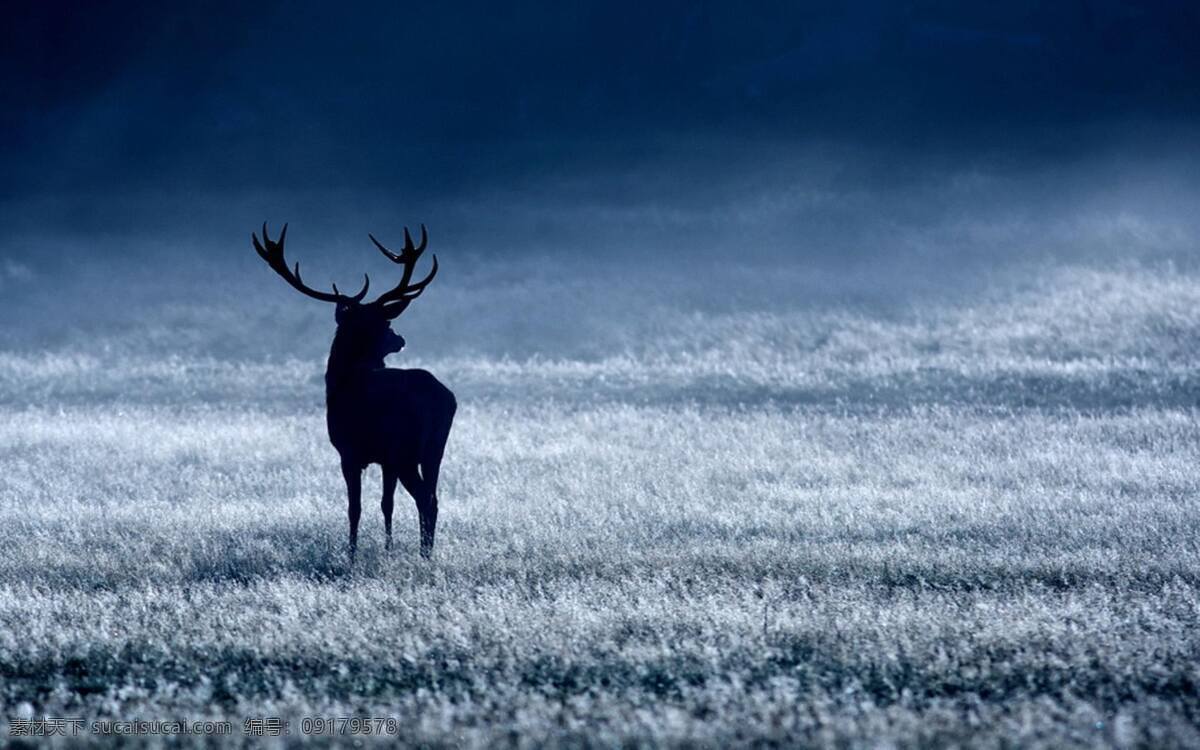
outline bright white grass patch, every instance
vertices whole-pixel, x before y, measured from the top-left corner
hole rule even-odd
[[[443,473],[439,561],[472,569],[509,565],[514,556],[571,564],[638,565],[665,557],[703,564],[708,554],[741,565],[774,565],[779,554],[807,565],[836,568],[836,560],[894,567],[954,582],[974,571],[1008,569],[1073,578],[1190,575],[1198,552],[1191,506],[1200,451],[1193,412],[1151,411],[1099,417],[1015,413],[1004,416],[942,408],[879,416],[624,407],[466,406],[459,413]],[[345,494],[319,414],[301,417],[199,409],[181,411],[133,407],[119,411],[9,412],[0,431],[5,478],[0,495],[4,543],[17,552],[0,563],[15,579],[84,586],[116,580],[152,582],[247,578],[288,573],[321,577],[341,570]],[[382,537],[376,505],[367,502],[363,535],[371,565]],[[398,532],[402,541],[415,534],[410,502],[401,494]],[[366,497],[377,493],[378,471],[372,471]],[[97,567],[92,554],[112,557]]]
[[[344,496],[319,414],[296,416],[195,407],[8,411],[0,422],[0,546],[0,665],[7,716],[28,701],[38,712],[95,717],[207,717],[361,715],[396,717],[406,740],[481,745],[550,742],[747,742],[759,739],[836,743],[993,741],[1186,744],[1198,738],[1189,714],[1200,615],[1195,412],[1154,410],[1099,416],[935,409],[876,415],[600,406],[466,404],[460,412],[444,469],[440,539],[431,564],[417,559],[415,513],[401,496],[397,551],[383,555],[378,511],[366,501],[360,565],[346,567]]]

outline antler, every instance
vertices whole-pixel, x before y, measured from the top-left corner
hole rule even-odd
[[[437,255],[432,256],[432,269],[424,279],[414,284],[410,284],[417,262],[426,248],[428,239],[425,226],[421,224],[421,243],[415,246],[407,228],[404,229],[405,245],[399,254],[392,252],[378,241],[373,235],[369,234],[370,239],[383,254],[393,262],[404,266],[402,277],[398,285],[391,290],[383,294],[371,304],[381,305],[389,318],[395,318],[416,298],[422,293],[425,288],[434,278],[438,270]]]
[[[277,241],[272,241],[268,235],[265,221],[262,228],[264,248],[256,234],[252,233],[252,241],[256,251],[270,267],[294,288],[308,296],[323,301],[343,304],[358,303],[364,298],[369,287],[369,278],[364,273],[364,286],[355,296],[342,295],[333,283],[333,293],[318,291],[307,286],[301,279],[298,262],[294,264],[294,269],[289,269],[284,256],[284,244],[288,224],[284,225]]]

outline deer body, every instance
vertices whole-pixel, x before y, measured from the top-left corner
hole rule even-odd
[[[438,271],[435,256],[431,273],[421,282],[409,284],[413,269],[428,240],[423,226],[421,246],[414,246],[406,229],[404,251],[395,255],[371,238],[387,258],[405,266],[400,284],[370,304],[360,303],[369,286],[369,278],[356,296],[330,294],[310,289],[300,280],[298,263],[292,271],[282,259],[286,225],[277,242],[270,241],[263,226],[265,249],[254,236],[255,248],[274,270],[305,295],[336,303],[335,318],[338,326],[330,352],[326,373],[327,424],[330,441],[338,452],[347,489],[350,557],[354,558],[361,507],[361,476],[368,464],[380,464],[383,476],[382,508],[388,549],[391,545],[393,498],[396,483],[400,483],[416,502],[420,521],[420,551],[427,558],[432,552],[438,511],[437,488],[441,462],[457,405],[453,393],[427,371],[416,369],[387,369],[383,358],[404,348],[404,339],[391,330],[390,324],[421,292]]]
[[[361,372],[347,382],[345,391],[327,388],[327,423],[329,438],[344,463],[364,469],[371,464],[385,466],[408,462],[419,464],[427,455],[425,451],[443,433],[447,434],[457,405],[453,393],[427,371],[416,369],[381,369]],[[409,428],[401,432],[395,429],[396,424],[404,424]]]

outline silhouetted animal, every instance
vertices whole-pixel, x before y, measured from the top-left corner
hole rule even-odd
[[[266,263],[294,288],[312,298],[335,304],[336,330],[326,369],[327,424],[330,441],[338,452],[349,498],[349,554],[354,560],[361,507],[361,478],[363,470],[372,462],[381,465],[383,480],[382,508],[388,549],[391,545],[393,495],[397,479],[415,500],[420,518],[420,552],[428,558],[433,548],[438,511],[437,487],[441,462],[457,404],[453,393],[428,372],[420,369],[385,369],[384,357],[403,348],[406,341],[391,329],[390,321],[400,315],[433,279],[439,269],[434,255],[431,272],[421,281],[410,284],[415,266],[427,244],[427,232],[422,224],[420,244],[415,247],[408,230],[404,229],[405,245],[399,254],[391,252],[369,234],[369,238],[387,258],[404,267],[400,283],[370,303],[362,303],[371,282],[365,276],[363,289],[353,296],[342,295],[333,284],[333,294],[312,289],[301,280],[298,263],[290,270],[284,258],[285,225],[277,241],[270,240],[264,222],[262,242],[252,233],[253,246]]]

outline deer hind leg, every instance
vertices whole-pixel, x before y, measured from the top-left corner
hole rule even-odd
[[[422,513],[422,554],[428,557],[432,550],[438,515],[438,508],[437,487],[440,469],[441,456],[437,455],[430,460],[421,462],[421,472],[424,479],[427,496],[426,505]]]
[[[358,527],[361,511],[361,489],[362,469],[343,462],[342,471],[347,486],[348,500],[349,537],[349,556],[352,563],[356,552]]]
[[[432,503],[432,517],[430,510],[432,493],[430,492],[428,483],[419,472],[415,463],[399,471],[399,479],[408,493],[412,496],[416,504],[420,521],[421,556],[428,558],[431,554],[433,543],[433,533],[436,523],[436,499]]]
[[[427,556],[431,553],[434,542],[438,513],[438,504],[437,489],[440,472],[440,467],[451,423],[447,419],[444,429],[439,432],[430,444],[421,459],[420,470],[427,494],[425,507],[422,511],[422,554]]]
[[[391,466],[382,466],[383,475],[381,508],[384,520],[385,534],[385,549],[390,550],[392,541],[392,517],[394,505],[394,492],[399,473]]]
[[[434,439],[421,450],[419,464],[414,463],[401,470],[399,478],[408,492],[416,502],[420,519],[421,555],[428,559],[431,555],[434,543],[438,513],[437,488],[441,464],[453,414],[453,406],[443,428],[436,433]]]

